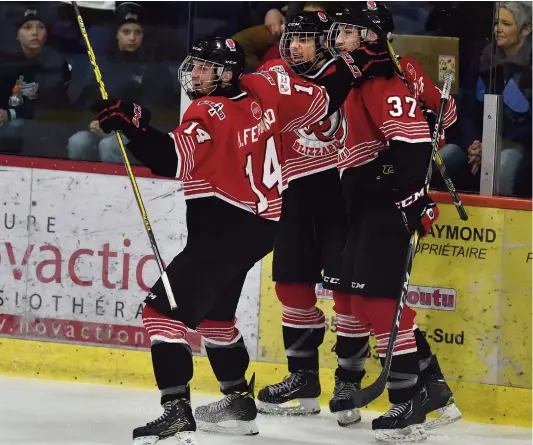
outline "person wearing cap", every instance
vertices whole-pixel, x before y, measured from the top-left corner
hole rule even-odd
[[[178,97],[174,90],[173,80],[168,67],[154,56],[155,51],[145,43],[142,10],[141,6],[133,2],[124,2],[115,9],[116,28],[115,41],[106,54],[96,55],[106,88],[110,97],[119,97],[142,103],[149,103],[152,109],[178,107]],[[101,133],[97,120],[89,123],[89,130],[83,130],[76,133],[69,138],[67,147],[69,159],[80,160],[99,160],[103,162],[120,163],[122,159],[118,142],[115,136]],[[80,96],[76,101],[76,105],[83,106],[93,102],[99,98],[100,92],[91,69],[88,71],[86,84]]]
[[[0,55],[0,113],[0,147],[3,152],[19,152],[22,145],[23,130],[28,120],[35,119],[36,108],[60,108],[68,106],[67,85],[70,79],[70,68],[65,58],[54,49],[46,45],[48,33],[47,25],[39,7],[26,7],[15,14],[14,23],[17,28],[17,39],[21,47],[14,53]]]

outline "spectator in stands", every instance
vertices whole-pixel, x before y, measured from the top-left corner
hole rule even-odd
[[[245,29],[237,33],[233,38],[243,46],[245,52],[247,68],[254,70],[267,61],[272,59],[279,58],[278,41],[283,29],[286,19],[290,20],[295,15],[303,10],[308,11],[327,11],[331,5],[326,2],[289,2],[286,6],[282,3],[270,2],[259,2],[260,8],[255,12],[264,11],[264,25],[255,26]]]
[[[110,97],[118,97],[132,101],[136,101],[153,109],[170,108],[178,101],[171,74],[165,63],[155,60],[154,53],[144,44],[144,31],[142,23],[142,7],[134,2],[127,2],[122,4],[114,11],[117,22],[116,42],[109,53],[102,57],[98,56],[98,62],[107,91]],[[123,161],[116,136],[102,133],[96,120],[89,123],[89,130],[80,131],[69,138],[67,147],[69,159],[80,160],[99,160],[105,162],[118,163]],[[76,102],[77,106],[87,107],[101,96],[92,71],[88,75],[87,84],[83,89],[80,97]]]
[[[70,69],[64,57],[55,50],[46,45],[48,30],[40,8],[32,6],[25,6],[14,13],[14,21],[17,28],[17,39],[20,44],[19,50],[14,53],[0,55],[0,151],[5,152],[20,152],[22,148],[24,130],[31,120],[35,119],[37,109],[63,108],[68,106],[67,85],[70,79]]]
[[[477,119],[464,126],[465,132],[471,128],[475,133],[470,136],[470,145],[466,151],[457,145],[449,145],[440,152],[452,175],[458,175],[468,167],[474,176],[480,171],[483,148],[481,142],[484,93],[502,94],[503,100],[502,147],[499,176],[499,190],[501,195],[510,196],[518,193],[523,194],[522,189],[517,189],[517,185],[524,182],[529,183],[531,179],[524,181],[524,176],[531,177],[532,114],[531,110],[532,84],[532,50],[531,46],[532,14],[531,3],[511,1],[500,3],[499,13],[494,28],[496,47],[494,53],[490,44],[485,48],[480,59],[476,93],[478,104],[477,110],[473,113]],[[489,92],[491,79],[493,87]],[[463,112],[463,119],[467,116]]]

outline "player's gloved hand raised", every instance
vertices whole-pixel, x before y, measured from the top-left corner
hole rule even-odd
[[[412,194],[403,199],[396,201],[396,204],[401,213],[407,230],[411,233],[418,231],[419,237],[424,237],[429,233],[431,226],[435,223],[439,216],[439,210],[435,202],[427,194],[425,187],[420,191]]]
[[[350,69],[355,80],[354,87],[357,88],[362,85],[364,81],[377,77],[381,77],[390,78],[394,76],[395,72],[395,66],[389,51],[380,47],[376,47],[370,48],[366,46],[362,46],[353,51],[342,53],[341,56]]]
[[[141,106],[136,103],[120,100],[97,100],[91,107],[92,112],[96,115],[100,127],[104,133],[109,133],[113,131],[121,131],[128,139],[132,139],[137,132],[146,130],[149,125],[151,117],[151,113],[149,109]]]

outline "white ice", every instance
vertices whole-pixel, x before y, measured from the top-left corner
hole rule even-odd
[[[158,391],[117,387],[16,378],[0,376],[0,445],[132,445],[131,434],[132,429],[158,417],[162,412],[158,404]],[[340,429],[328,410],[324,409],[320,416],[309,418],[278,419],[261,416],[256,420],[261,434],[254,437],[240,437],[198,433],[199,445],[355,445],[375,444],[369,424],[376,413],[364,411],[362,423],[355,429]],[[522,445],[531,444],[531,429],[477,424],[462,421],[433,431],[426,445],[446,444],[461,445]],[[193,395],[193,405],[212,401],[214,397]],[[163,445],[170,445],[174,442],[170,439],[159,443]]]

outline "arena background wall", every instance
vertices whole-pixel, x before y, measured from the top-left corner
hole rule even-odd
[[[123,166],[0,156],[1,167],[0,302],[0,372],[10,375],[155,388],[149,352],[149,340],[143,331],[139,313],[149,285],[157,278],[157,268]],[[466,419],[492,423],[531,426],[532,314],[531,280],[532,250],[531,223],[531,201],[498,198],[464,197],[470,220],[462,223],[445,194],[436,193],[434,198],[441,203],[441,218],[418,249],[409,291],[409,304],[417,309],[419,325],[435,350]],[[256,372],[258,387],[280,380],[287,374],[280,326],[281,312],[271,281],[271,257],[267,258],[249,273],[238,312],[238,322],[253,360],[248,373]],[[181,182],[153,178],[145,168],[138,168],[139,185],[164,260],[168,262],[184,247],[187,235]],[[328,331],[321,355],[322,403],[327,404],[333,389],[335,325],[331,296],[318,286],[319,303],[328,316]],[[200,336],[191,331],[189,338],[197,357],[193,388],[197,392],[217,393],[218,386],[202,348]],[[375,378],[380,366],[374,349],[368,363],[367,382]],[[369,408],[382,410],[388,404],[384,395]]]

